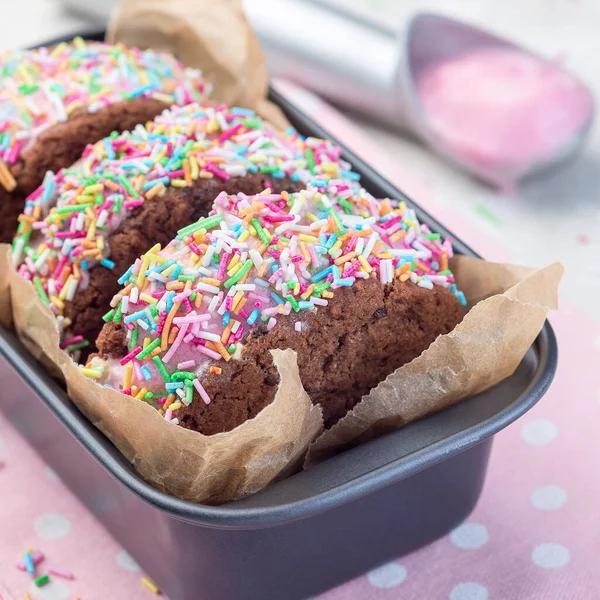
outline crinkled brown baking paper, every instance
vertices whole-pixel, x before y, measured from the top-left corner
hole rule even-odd
[[[232,431],[208,437],[169,423],[150,405],[100,385],[82,375],[77,366],[67,354],[60,350],[56,320],[41,301],[32,285],[20,277],[11,266],[9,272],[12,296],[17,303],[14,307],[15,326],[20,337],[29,350],[57,376],[65,380],[69,395],[78,408],[105,434],[134,466],[143,478],[156,488],[181,498],[206,504],[219,504],[249,495],[265,487],[273,481],[300,469],[308,446],[322,432],[323,424],[320,408],[312,405],[300,382],[295,353],[290,350],[273,352],[273,358],[282,379],[274,401],[255,418],[247,421]]]
[[[564,269],[557,263],[540,270],[486,262],[478,259],[459,257],[452,263],[459,286],[475,304],[452,333],[440,337],[419,357],[396,371],[363,399],[359,405],[333,428],[322,435],[321,410],[312,406],[300,383],[294,352],[288,351],[274,353],[281,380],[275,401],[254,418],[230,432],[207,437],[169,424],[152,408],[144,403],[100,386],[82,375],[69,357],[59,349],[56,321],[41,301],[32,285],[18,276],[11,265],[8,270],[16,329],[24,344],[54,375],[63,377],[73,401],[116,445],[147,481],[159,489],[193,501],[216,504],[251,494],[298,468],[313,441],[305,465],[311,465],[345,449],[441,409],[490,387],[512,374],[541,329],[548,310],[557,306],[557,288]]]
[[[219,102],[251,108],[278,127],[283,129],[290,126],[279,108],[267,100],[268,75],[260,45],[245,16],[241,0],[122,0],[112,17],[107,34],[107,41],[114,43],[118,42],[143,48],[151,48],[170,52],[186,65],[200,69],[206,78],[214,87],[213,97]]]
[[[0,323],[6,327],[10,327],[12,323],[12,317],[10,299],[9,276],[10,254],[10,246],[7,244],[0,244]]]
[[[487,262],[467,257],[456,257],[452,264],[458,285],[465,293],[472,307],[458,326],[449,334],[438,337],[430,347],[417,358],[395,371],[375,388],[347,415],[332,428],[322,434],[310,448],[305,465],[310,466],[344,450],[402,426],[490,388],[513,373],[543,326],[548,310],[557,308],[557,289],[564,270],[559,262],[540,270]]]

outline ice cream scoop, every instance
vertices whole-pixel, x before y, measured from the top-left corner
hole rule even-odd
[[[435,151],[469,173],[496,186],[509,187],[526,177],[562,163],[581,147],[594,119],[594,100],[587,87],[574,76],[553,62],[498,36],[446,16],[424,13],[414,15],[400,34],[315,0],[244,0],[246,12],[262,43],[272,75],[285,77],[315,91],[334,103],[362,113],[395,129],[413,134]]]

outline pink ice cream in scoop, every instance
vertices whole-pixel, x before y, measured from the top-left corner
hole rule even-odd
[[[551,157],[565,148],[590,118],[593,110],[593,100],[589,92],[578,80],[555,65],[538,59],[515,49],[497,48],[478,50],[437,63],[425,70],[417,81],[417,91],[423,110],[430,119],[430,126],[443,145],[458,158],[472,164],[489,173],[496,173],[499,182],[510,183],[528,170],[531,165]]]

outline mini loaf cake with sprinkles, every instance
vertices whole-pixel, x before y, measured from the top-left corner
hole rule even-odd
[[[96,142],[112,132],[132,129],[137,123],[145,123],[173,104],[185,104],[203,99],[208,91],[199,71],[184,68],[177,60],[167,54],[74,39],[71,44],[62,43],[52,48],[11,51],[0,54],[0,242],[10,242],[17,228],[17,218],[23,209],[25,198],[39,187],[46,172],[69,166],[79,159],[87,144]]]
[[[358,177],[341,158],[341,149],[327,141],[303,137],[293,130],[278,131],[247,109],[220,107],[213,108],[194,103],[166,111],[144,127],[138,126],[131,132],[110,136],[87,148],[82,160],[72,168],[47,174],[42,186],[28,199],[13,246],[13,259],[21,275],[32,281],[42,299],[57,316],[64,335],[63,347],[71,351],[85,348],[82,357],[91,350],[102,325],[101,316],[108,310],[110,301],[119,289],[118,276],[155,242],[166,246],[181,228],[208,214],[219,192],[256,194],[268,187],[275,193],[300,189],[310,182],[316,186],[325,186],[332,177],[343,177],[355,185]]]
[[[450,332],[462,318],[465,297],[457,288],[447,262],[452,256],[451,241],[431,232],[403,202],[377,201],[363,190],[356,193],[345,180],[333,179],[324,187],[310,187],[297,193],[272,193],[270,189],[256,196],[219,194],[209,215],[180,230],[176,238],[165,247],[157,243],[126,271],[119,281],[124,287],[115,297],[96,345],[100,351],[82,369],[85,376],[153,405],[171,422],[208,435],[230,430],[253,417],[274,399],[279,379],[269,350],[292,348],[297,354],[301,380],[312,401],[322,407],[326,426],[333,425],[386,376],[424,351],[440,335]]]

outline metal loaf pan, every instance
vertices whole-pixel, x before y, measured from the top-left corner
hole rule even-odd
[[[528,411],[548,389],[557,366],[557,345],[548,321],[514,375],[489,391],[347,452],[273,485],[247,499],[216,507],[198,505],[171,497],[147,485],[109,441],[80,414],[61,386],[44,372],[13,334],[0,326],[0,408],[62,479],[172,600],[290,600],[307,598],[443,536],[470,514],[480,496],[494,435]],[[377,197],[406,197],[350,151],[343,153],[361,176],[365,188]],[[320,137],[331,136],[274,90],[270,95],[302,134]],[[445,236],[451,233],[408,199],[420,218]],[[475,256],[474,252],[454,236],[457,253]],[[83,37],[101,39],[101,33]]]

